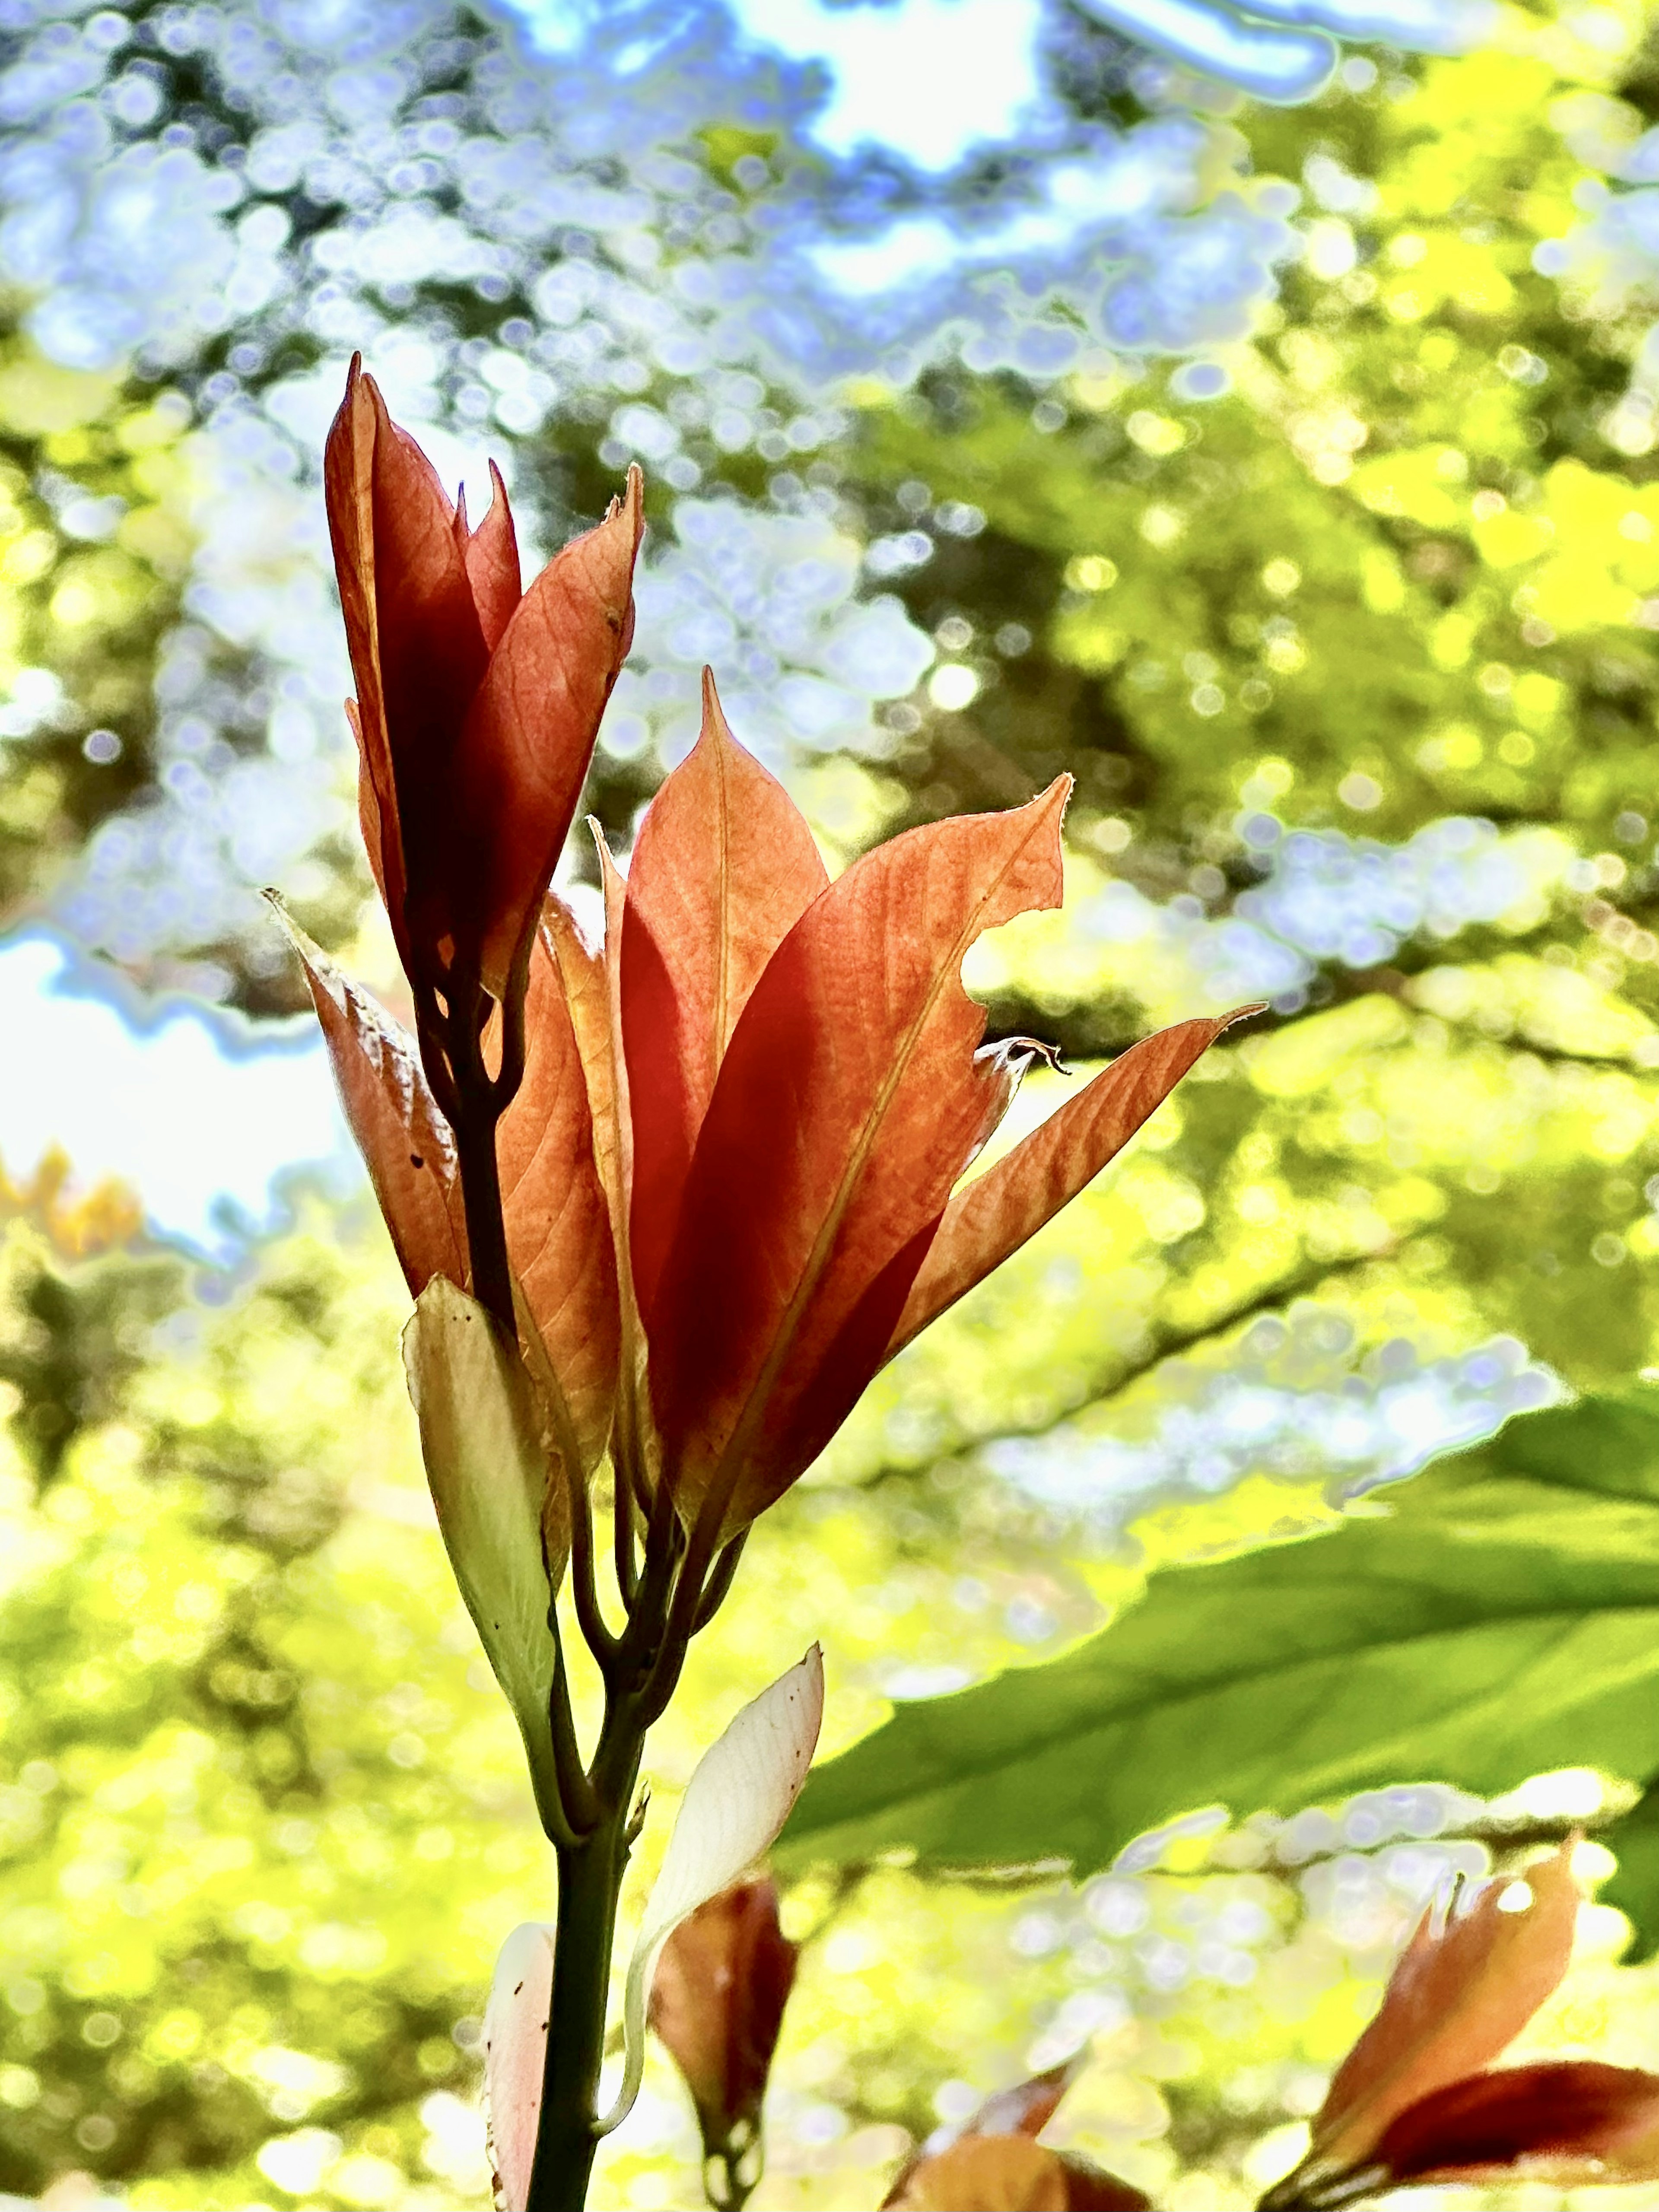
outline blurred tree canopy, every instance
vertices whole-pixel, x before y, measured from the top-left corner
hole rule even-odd
[[[503,449],[544,544],[596,512],[631,452],[654,471],[638,689],[621,694],[589,800],[624,845],[696,662],[754,637],[696,626],[694,573],[738,556],[858,579],[859,612],[901,647],[856,726],[783,763],[837,861],[908,821],[1021,800],[1062,769],[1076,775],[1066,908],[984,946],[972,977],[998,1032],[1053,1038],[1079,1061],[1119,1049],[1155,1023],[1260,997],[1274,1011],[1211,1057],[1121,1163],[874,1387],[813,1477],[760,1530],[654,1759],[660,1805],[726,1716],[824,1633],[835,1752],[876,1727],[890,1698],[936,1696],[1016,1662],[1046,1660],[1136,1595],[1148,1570],[1332,1524],[1350,1498],[1563,1386],[1624,1385],[1656,1359],[1659,1142],[1659,487],[1647,347],[1657,304],[1638,261],[1551,256],[1637,179],[1659,117],[1659,25],[1637,6],[1510,10],[1496,46],[1461,58],[1359,58],[1304,108],[1194,102],[1217,175],[1301,191],[1301,256],[1247,332],[1176,361],[1097,349],[1062,375],[933,356],[917,375],[862,376],[807,410],[778,370],[660,364],[606,386],[655,278],[586,207],[500,264],[465,261],[506,191],[462,191],[455,147],[507,146],[501,23],[460,15],[412,31],[394,147],[365,126],[262,171],[217,333],[92,368],[49,356],[20,295],[0,336],[0,901],[8,917],[48,912],[151,981],[182,980],[269,1013],[291,1011],[295,980],[241,916],[267,858],[260,808],[296,791],[303,857],[283,861],[297,913],[325,942],[374,965],[367,875],[348,836],[339,654],[319,591],[289,636],[241,619],[247,570],[292,559],[316,501],[298,458],[331,395],[297,398],[355,336],[426,364],[410,377],[469,447]],[[548,1911],[548,1872],[512,1733],[426,1514],[393,1342],[404,1308],[379,1226],[307,1201],[291,1232],[212,1271],[156,1247],[109,1196],[79,1216],[52,1185],[9,1194],[0,1271],[0,2188],[33,2194],[73,2167],[138,2206],[484,2202],[477,2027],[489,1957],[514,1920]],[[1327,1810],[1238,1804],[1232,1826],[1188,1824],[1076,1888],[939,1883],[891,1863],[817,1867],[796,1884],[791,1930],[811,1936],[773,2094],[772,2171],[757,2204],[872,2202],[892,2160],[982,2088],[1088,2048],[1077,2140],[1164,2203],[1227,2206],[1296,2154],[1291,2139],[1422,1896],[1631,1795],[1589,1777],[1511,1792],[1494,1807],[1403,1758],[1397,1780]],[[277,94],[249,88],[214,10],[144,6],[106,94],[133,145],[259,146]],[[687,116],[667,267],[696,271],[711,224],[757,222],[823,166],[775,116]],[[1539,2047],[1565,2033],[1615,2059],[1650,2057],[1656,1986],[1597,1918]],[[690,2202],[695,2139],[665,2070],[609,2151],[605,2201]],[[1076,115],[1139,127],[1150,111],[1120,43],[1070,10],[1056,78]],[[450,259],[437,273],[362,274],[386,203],[420,203]],[[231,464],[291,435],[288,505]],[[235,896],[189,906],[188,861],[229,851]],[[294,637],[314,641],[314,684],[295,689]],[[1020,1127],[1066,1079],[1033,1077]]]

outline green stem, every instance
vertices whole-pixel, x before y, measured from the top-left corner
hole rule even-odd
[[[643,1729],[632,1725],[625,1740],[608,1746],[613,1761],[626,1771],[626,1787],[608,1797],[598,1827],[558,1851],[558,1902],[552,1996],[539,2127],[526,2212],[582,2212],[599,2140],[596,2126],[611,1958],[620,1893],[629,1849],[628,1809],[643,1746]]]

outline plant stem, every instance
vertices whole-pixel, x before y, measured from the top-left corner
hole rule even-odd
[[[546,1825],[558,1859],[558,1905],[541,2110],[525,2212],[583,2212],[599,2136],[598,2108],[614,1941],[622,1884],[638,1823],[631,1814],[647,1733],[677,1685],[690,1640],[724,1600],[743,1547],[741,1536],[727,1547],[709,1574],[715,1519],[688,1546],[665,1484],[646,1488],[625,1397],[613,1446],[617,1578],[627,1618],[619,1634],[605,1623],[596,1584],[590,1498],[568,1437],[559,1446],[570,1489],[572,1589],[579,1626],[605,1684],[605,1716],[591,1764],[584,1771],[554,1594],[550,1592],[550,1620],[556,1657],[549,1710],[559,1806]],[[522,1081],[525,1057],[524,1010],[531,939],[527,934],[500,1006],[500,1067],[490,1075],[483,1042],[496,1006],[475,974],[449,969],[437,981],[416,983],[422,1055],[435,1097],[454,1133],[468,1238],[471,1291],[515,1351],[519,1339],[496,1149],[496,1126]],[[643,1541],[635,1560],[635,1514]]]
[[[466,1225],[472,1296],[492,1315],[508,1346],[518,1340],[496,1149],[497,1124],[521,1083],[524,1066],[524,981],[518,975],[501,1009],[501,1064],[497,1076],[490,1077],[483,1058],[483,1038],[494,1004],[475,976],[452,972],[443,976],[441,994],[430,981],[416,979],[414,987],[422,1061],[433,1093],[454,1135]]]
[[[643,1747],[645,1729],[629,1706],[610,1713],[592,1772],[604,1789],[599,1823],[591,1832],[558,1849],[558,1903],[552,1995],[540,2119],[526,2212],[582,2212],[599,2136],[595,2127],[618,1900],[630,1847],[629,1810]]]
[[[501,1205],[495,1138],[498,1113],[487,1097],[470,1097],[462,1090],[462,1109],[453,1127],[465,1203],[473,1297],[494,1317],[507,1345],[517,1345],[517,1330]]]

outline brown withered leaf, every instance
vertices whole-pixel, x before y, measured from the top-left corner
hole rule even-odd
[[[599,526],[565,547],[531,585],[514,611],[473,697],[457,756],[450,804],[452,836],[458,818],[471,846],[479,890],[483,977],[492,990],[501,990],[522,928],[538,908],[574,814],[605,703],[633,639],[632,574],[643,528],[642,479],[633,467],[625,492]]]
[[[737,1883],[697,1909],[670,1935],[656,1966],[650,1998],[649,2024],[677,2063],[696,2105],[706,2159],[717,2168],[713,2200],[726,2207],[742,2203],[761,2176],[760,2124],[765,2087],[796,1970],[799,1948],[781,1934],[775,1883],[763,1878]]]
[[[622,993],[635,1151],[635,1176],[630,1237],[635,1287],[641,1305],[649,1309],[668,1251],[690,1161],[721,1062],[739,1017],[774,951],[830,880],[806,823],[780,783],[730,735],[709,671],[704,670],[702,734],[689,756],[667,777],[644,816],[629,870],[623,947]]]
[[[344,975],[272,901],[304,969],[347,1121],[362,1152],[410,1291],[416,1297],[431,1277],[440,1273],[464,1289],[469,1274],[464,1206],[453,1136],[426,1084],[414,1039]]]
[[[1152,2202],[1141,2191],[1081,2160],[1051,2149],[1020,2135],[971,2135],[911,2165],[884,2203],[887,2212],[1146,2212]]]
[[[1313,2125],[1308,2164],[1344,2168],[1364,2161],[1398,2115],[1441,2087],[1475,2073],[1499,2057],[1560,1982],[1569,1961],[1580,1897],[1571,1870],[1571,1841],[1523,1875],[1532,1899],[1524,1910],[1512,1910],[1511,1884],[1501,1879],[1488,1885],[1470,1911],[1437,1933],[1426,1915],[1395,1969],[1378,2012],[1342,2063]]]
[[[952,1188],[1006,1096],[996,1071],[975,1060],[985,1015],[961,986],[960,963],[978,934],[1029,909],[1058,905],[1061,894],[1060,823],[1069,785],[1064,778],[1024,808],[919,828],[864,855],[814,902],[770,960],[735,1028],[698,1140],[670,1256],[644,1322],[652,1349],[652,1395],[682,1517],[690,1521],[710,1493],[725,1534],[735,1534],[793,1480],[845,1417],[881,1358]]]
[[[550,937],[543,930],[532,944],[526,1013],[526,1063],[523,1082],[497,1128],[497,1151],[509,1260],[550,1371],[540,1376],[551,1418],[551,1442],[579,1483],[590,1473],[604,1452],[610,1429],[617,1375],[619,1325],[616,1278],[607,1210],[595,1159],[588,1095],[570,1011]]]
[[[952,1196],[889,1344],[890,1357],[1027,1242],[1104,1167],[1223,1031],[1256,1007],[1247,1007],[1218,1018],[1186,1021],[1143,1040],[1127,1051],[997,1163]]]
[[[1448,2182],[1484,2183],[1518,2178],[1566,2185],[1659,2181],[1659,2077],[1644,2071],[1593,2062],[1557,2061],[1496,2069],[1448,2086],[1410,2107],[1393,2122],[1373,2154],[1385,2177],[1378,2186]]]

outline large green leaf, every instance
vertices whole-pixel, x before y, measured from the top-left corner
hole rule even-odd
[[[1538,1771],[1585,1763],[1645,1783],[1659,1771],[1659,1391],[1634,1391],[1518,1420],[1480,1451],[1446,1461],[1333,1532],[1152,1577],[1143,1597],[1103,1632],[1063,1657],[945,1698],[902,1705],[881,1729],[812,1776],[776,1852],[785,1866],[859,1862],[897,1850],[942,1867],[1067,1861],[1081,1874],[1102,1867],[1137,1833],[1210,1804],[1287,1813],[1366,1787],[1431,1778],[1492,1794]],[[1659,1928],[1659,1814],[1650,1810],[1618,1900],[1641,1922]]]

